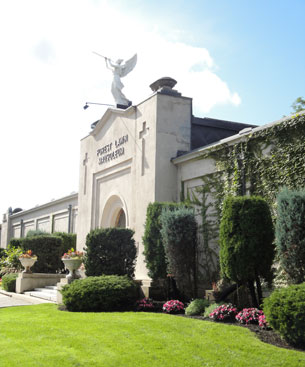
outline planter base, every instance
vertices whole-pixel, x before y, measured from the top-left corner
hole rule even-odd
[[[35,288],[43,287],[47,286],[56,285],[60,280],[61,279],[65,277],[65,275],[63,274],[59,274],[37,273],[27,273],[23,272],[18,274],[18,278],[16,280],[16,293],[23,293],[23,292],[28,290],[32,290]]]

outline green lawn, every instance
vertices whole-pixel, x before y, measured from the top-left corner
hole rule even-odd
[[[58,311],[57,306],[48,304],[0,309],[0,367],[21,366],[38,367],[84,366],[88,367],[99,366],[115,367],[158,366],[178,367],[197,366],[221,366],[225,367],[254,366],[305,366],[305,353],[282,349],[261,342],[249,330],[240,327],[201,321],[168,315],[148,313],[73,313]]]

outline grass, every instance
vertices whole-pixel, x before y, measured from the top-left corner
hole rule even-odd
[[[305,353],[292,350],[281,349],[261,342],[250,331],[240,327],[202,321],[169,315],[148,313],[70,313],[57,310],[57,306],[49,304],[31,306],[6,308],[0,310],[0,367],[25,366],[38,367],[67,366],[105,366],[109,367],[166,366],[172,367],[205,366],[239,367],[246,366],[305,366]]]

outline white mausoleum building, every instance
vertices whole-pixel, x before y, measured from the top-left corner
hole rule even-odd
[[[176,82],[169,78],[164,78],[152,84],[153,94],[140,104],[123,109],[109,108],[100,120],[93,124],[91,133],[81,140],[79,192],[66,197],[29,210],[25,210],[14,213],[10,210],[4,215],[1,227],[1,247],[6,247],[12,237],[24,237],[29,229],[42,229],[48,232],[63,231],[77,233],[77,249],[82,250],[85,244],[86,236],[91,229],[102,227],[127,227],[134,230],[138,253],[136,272],[136,279],[148,279],[144,261],[142,240],[147,206],[150,202],[161,201],[179,201],[182,187],[186,190],[202,185],[201,176],[212,172],[215,168],[212,161],[197,160],[198,155],[204,150],[224,139],[234,141],[242,138],[239,132],[249,133],[256,126],[206,118],[195,118],[192,113],[192,99],[184,96],[172,88]]]

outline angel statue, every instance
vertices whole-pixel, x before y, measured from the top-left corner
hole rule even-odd
[[[124,85],[121,81],[121,78],[126,76],[130,72],[133,70],[137,62],[137,53],[131,58],[125,62],[121,58],[114,62],[109,58],[103,56],[94,52],[96,54],[103,57],[106,63],[106,67],[112,71],[113,75],[113,79],[111,89],[111,91],[117,105],[129,106],[132,103],[125,96],[122,91]]]

